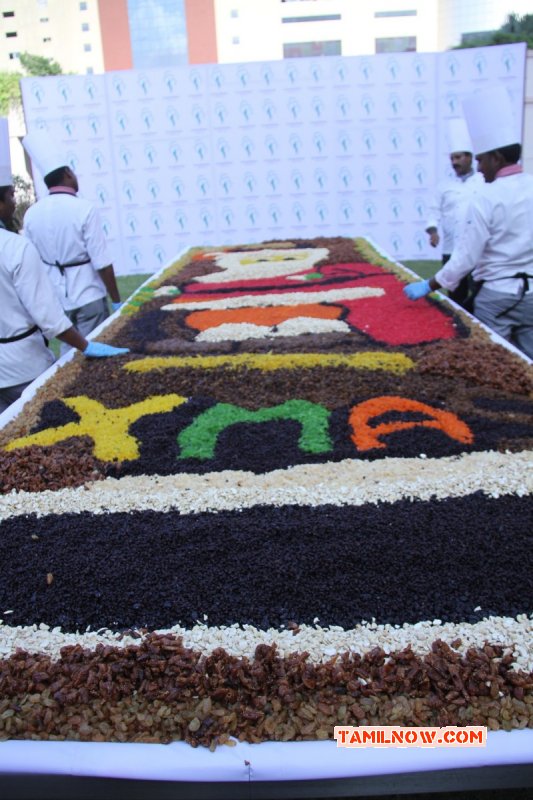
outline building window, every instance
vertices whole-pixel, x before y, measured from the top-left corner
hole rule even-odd
[[[470,32],[461,34],[461,38],[460,45],[468,45],[469,47],[476,46],[484,46],[483,41],[486,37],[492,33],[488,31],[480,31],[476,32]]]
[[[5,38],[13,38],[18,36],[17,32],[6,32],[5,36],[7,37]]]
[[[341,48],[341,40],[336,41],[319,41],[311,42],[285,43],[283,46],[283,58],[312,57],[321,56],[342,55]]]
[[[397,37],[375,38],[375,53],[409,52],[416,52],[416,36],[406,36],[404,37]]]
[[[89,31],[90,28],[89,23],[82,23],[81,29],[85,32]]]
[[[9,58],[10,60],[14,60],[19,58],[20,54],[19,52],[10,52],[9,54]]]
[[[5,18],[13,17],[15,16],[15,12],[13,11],[6,11],[1,15]]]
[[[240,44],[240,37],[238,36],[234,36],[232,39],[232,44],[236,45]]]
[[[79,6],[80,11],[86,11],[87,9],[87,2],[81,2],[80,1]]]
[[[238,9],[232,9],[230,13],[231,18],[237,18],[239,17],[239,13]]]
[[[91,67],[87,67],[86,72],[86,74],[94,74],[94,69]]]
[[[51,37],[44,37],[42,40],[44,43],[51,42]]]
[[[90,52],[92,49],[92,45],[87,43],[85,44],[84,45],[84,51],[86,52]]]
[[[282,23],[293,23],[322,21],[328,21],[341,20],[341,14],[330,14],[326,15],[309,16],[287,17],[282,17]]]
[[[184,65],[188,64],[187,33],[185,6],[185,0],[157,0],[157,6],[161,13],[154,15],[154,0],[128,0],[128,14],[133,65],[135,69],[143,69]],[[239,6],[237,0],[232,0],[226,4],[226,15],[228,19],[231,8]],[[229,45],[231,41],[231,32],[227,39]],[[156,48],[153,42],[157,42]]]
[[[42,23],[47,23],[49,22],[49,18],[47,17],[42,17],[44,18],[40,18],[39,22]]]
[[[396,11],[385,11],[375,12],[374,15],[375,18],[402,17],[407,16],[417,16],[417,10],[398,10]]]

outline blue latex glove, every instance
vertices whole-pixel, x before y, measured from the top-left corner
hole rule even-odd
[[[411,300],[417,300],[426,295],[432,291],[430,285],[429,280],[422,281],[406,285],[403,289],[404,294]]]
[[[102,343],[95,341],[90,341],[83,353],[85,356],[94,358],[107,357],[129,353],[129,349],[125,348],[118,348]]]
[[[111,305],[112,305],[112,309],[114,312],[120,309],[123,305],[123,303],[121,302],[112,302]]]

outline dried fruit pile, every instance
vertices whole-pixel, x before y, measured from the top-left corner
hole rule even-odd
[[[77,356],[39,389],[24,411],[0,432],[0,558],[4,566],[0,595],[0,737],[105,741],[187,741],[213,747],[234,737],[249,741],[333,738],[334,724],[484,724],[494,729],[533,726],[533,602],[531,449],[533,440],[532,368],[457,310],[433,297],[414,303],[403,297],[404,271],[377,254],[364,240],[316,239],[192,251],[134,297],[101,338],[131,348],[126,357],[88,362]]]

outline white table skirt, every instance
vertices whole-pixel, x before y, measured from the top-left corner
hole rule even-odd
[[[365,777],[406,773],[526,764],[533,764],[533,729],[489,732],[487,746],[480,748],[375,748],[355,749],[337,748],[335,741],[282,743],[270,742],[253,745],[238,742],[235,747],[221,746],[214,752],[180,742],[167,745],[147,744],[13,741],[0,742],[0,773],[35,774],[149,780],[214,782],[315,780]]]

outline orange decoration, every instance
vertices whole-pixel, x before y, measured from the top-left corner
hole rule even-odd
[[[290,319],[302,317],[310,317],[324,319],[338,319],[344,310],[340,307],[318,304],[301,304],[297,306],[253,307],[230,309],[197,311],[190,314],[186,317],[186,324],[190,327],[201,331],[219,326],[223,324],[234,324],[245,323],[272,327]]]
[[[363,402],[353,407],[349,419],[349,423],[353,430],[352,440],[360,452],[387,446],[379,438],[394,432],[418,427],[437,428],[453,439],[463,444],[473,444],[474,437],[469,427],[451,412],[440,410],[424,403],[397,396],[381,396]],[[426,420],[400,421],[379,424],[372,428],[368,423],[371,419],[392,411],[421,413],[431,418]]]

